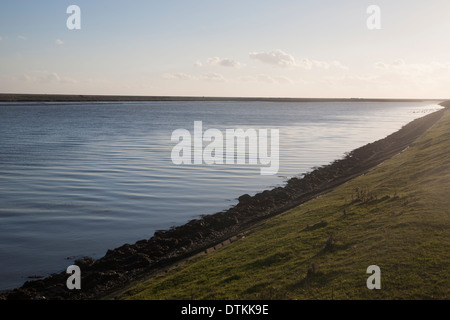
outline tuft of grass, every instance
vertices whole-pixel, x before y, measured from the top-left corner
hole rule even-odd
[[[168,272],[164,275],[139,284],[122,295],[123,299],[450,299],[450,281],[448,275],[448,266],[450,262],[450,176],[450,109],[440,120],[412,145],[406,150],[361,176],[337,188],[326,195],[313,200],[273,218],[254,228],[248,236],[201,258],[196,259]],[[381,269],[382,290],[370,290],[366,288],[367,268],[371,265],[378,265]]]

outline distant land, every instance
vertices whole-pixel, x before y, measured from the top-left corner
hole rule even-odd
[[[18,94],[4,93],[0,95],[0,102],[84,102],[93,101],[97,102],[108,101],[179,101],[254,101],[277,102],[411,102],[434,101],[443,101],[447,99],[386,99],[364,98],[293,98],[271,97],[213,97],[191,96],[134,96],[112,95],[76,95],[54,94]]]

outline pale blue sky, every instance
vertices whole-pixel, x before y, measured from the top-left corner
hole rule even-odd
[[[419,98],[448,98],[450,85],[450,0],[386,0],[380,1],[350,0],[280,0],[274,1],[255,0],[115,1],[98,0],[44,1],[3,0],[0,4],[0,92],[150,95],[227,96],[338,97]],[[366,25],[368,5],[377,4],[381,9],[381,30],[369,30]],[[73,3],[81,8],[81,30],[68,30],[66,8]]]

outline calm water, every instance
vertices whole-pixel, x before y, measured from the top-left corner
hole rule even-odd
[[[245,193],[253,194],[283,184],[289,178],[341,157],[345,152],[384,137],[411,121],[439,108],[434,102],[410,103],[311,103],[228,102],[131,102],[127,103],[0,103],[0,290],[20,286],[29,276],[38,275],[43,276],[63,270],[76,259],[83,256],[102,257],[108,249],[150,238],[156,230],[182,224],[200,215],[218,212],[237,203],[236,198]],[[195,120],[203,120],[203,129],[214,128],[224,130],[230,128],[276,128],[280,130],[280,169],[276,176],[260,176],[260,165],[175,166],[171,160],[171,150],[177,144],[171,141],[172,130],[183,128],[192,132]]]

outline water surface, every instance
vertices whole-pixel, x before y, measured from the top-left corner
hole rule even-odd
[[[263,190],[284,184],[287,179],[342,157],[345,152],[382,138],[397,130],[410,121],[438,108],[434,102],[357,103],[203,102],[102,102],[98,103],[0,103],[0,290],[20,286],[29,276],[38,275],[43,276],[63,270],[76,259],[85,256],[100,258],[110,249],[142,239],[149,239],[156,230],[182,224],[203,214],[211,214],[225,209],[237,203],[236,198],[245,193],[252,195]],[[203,121],[203,129],[214,128],[221,130],[231,128],[280,129],[280,169],[276,176],[260,176],[260,165],[219,165],[175,166],[170,159],[171,151],[176,143],[170,141],[173,130],[183,128],[193,132],[194,121]]]

